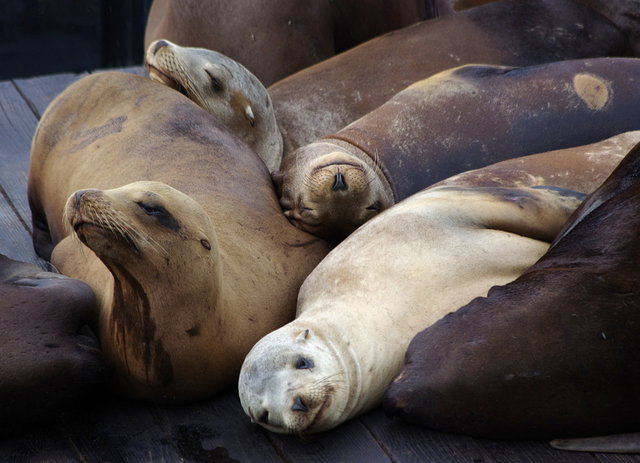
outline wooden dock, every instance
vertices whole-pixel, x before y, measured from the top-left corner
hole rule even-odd
[[[221,397],[186,406],[162,406],[124,400],[105,393],[104,399],[63,414],[58,421],[0,441],[0,462],[305,462],[331,463],[344,462],[434,462],[453,463],[598,462],[607,463],[640,462],[640,456],[562,452],[552,449],[547,442],[515,442],[493,441],[433,432],[389,419],[378,409],[326,433],[307,437],[276,435],[251,424],[241,409],[236,393],[232,391]],[[26,186],[30,145],[38,120],[50,101],[69,84],[82,76],[74,73],[0,82],[0,253],[21,261],[39,262],[32,248],[30,233],[31,218],[26,195]],[[142,68],[133,68],[126,71],[142,74]]]

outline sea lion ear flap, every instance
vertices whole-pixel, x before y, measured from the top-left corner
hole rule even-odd
[[[245,117],[249,122],[252,127],[255,126],[255,118],[251,105],[247,103],[244,107],[244,113]]]
[[[301,343],[306,341],[309,335],[309,329],[305,329],[300,333],[296,339],[296,342]]]

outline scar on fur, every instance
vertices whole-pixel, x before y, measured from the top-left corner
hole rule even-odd
[[[590,74],[576,74],[573,79],[573,85],[575,90],[578,95],[587,105],[591,110],[600,110],[606,105],[609,100],[609,90],[606,82]]]

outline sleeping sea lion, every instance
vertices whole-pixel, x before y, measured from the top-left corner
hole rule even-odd
[[[181,47],[166,40],[158,40],[150,44],[145,55],[145,61],[150,78],[177,90],[191,99],[221,122],[230,130],[249,145],[262,158],[270,172],[279,168],[283,152],[283,143],[269,94],[260,81],[246,68],[235,61],[217,52],[201,48],[189,48]]]
[[[447,69],[466,64],[486,64],[512,66],[527,66],[548,62],[600,56],[619,56],[626,53],[628,32],[624,32],[596,10],[570,0],[505,0],[484,5],[441,18],[424,21],[378,37],[290,76],[268,87],[276,110],[276,116],[283,135],[286,153],[337,131],[383,104],[394,95],[410,85]],[[630,4],[625,13],[634,15],[638,12]]]
[[[238,385],[241,404],[253,421],[274,432],[301,434],[327,430],[379,404],[384,390],[400,369],[407,345],[416,332],[475,296],[484,295],[491,286],[511,281],[538,259],[584,196],[557,189],[440,187],[418,193],[377,216],[336,247],[311,273],[300,290],[296,319],[262,338],[251,350],[243,363]]]
[[[281,204],[286,216],[297,226],[311,233],[336,241],[341,240],[366,220],[398,201],[436,182],[455,174],[506,159],[594,142],[624,132],[640,128],[640,96],[636,90],[640,75],[640,60],[633,58],[596,58],[556,62],[522,68],[480,65],[469,65],[449,70],[413,84],[370,113],[339,131],[286,155],[280,172],[273,177],[281,186]]]

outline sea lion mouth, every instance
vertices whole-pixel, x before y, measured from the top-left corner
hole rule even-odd
[[[179,92],[188,97],[188,93],[186,89],[179,81],[175,79],[171,76],[163,72],[158,68],[146,62],[146,65],[150,78],[159,82]]]
[[[329,405],[331,401],[331,398],[329,394],[327,394],[324,401],[323,402],[318,409],[310,423],[306,426],[304,430],[302,430],[303,432],[310,429],[314,429],[313,428],[317,422],[324,414],[325,409],[328,408]]]
[[[73,225],[73,229],[77,236],[83,243],[91,248],[87,242],[85,234],[85,230],[88,228],[93,228],[104,232],[112,237],[116,240],[125,244],[135,252],[139,252],[139,249],[134,240],[129,235],[122,233],[116,233],[111,229],[95,223],[81,220]]]

